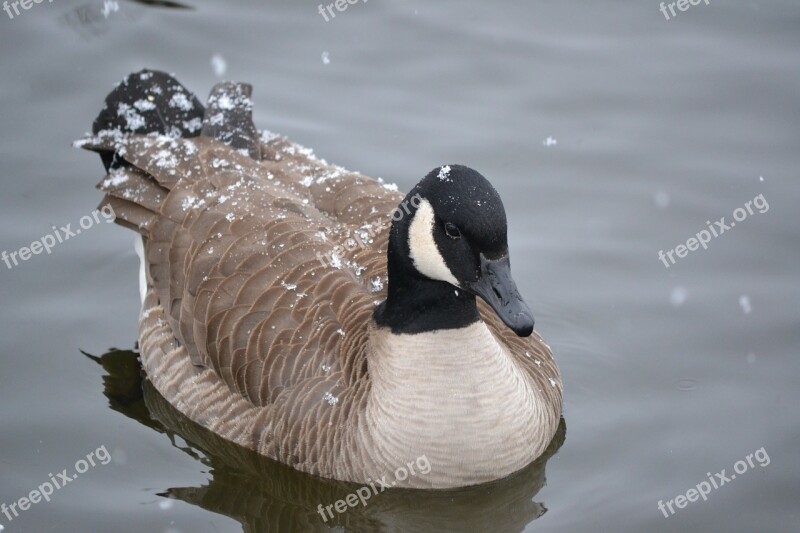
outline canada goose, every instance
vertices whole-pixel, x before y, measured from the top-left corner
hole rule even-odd
[[[562,404],[562,382],[550,349],[533,330],[534,321],[510,274],[505,210],[498,194],[485,178],[470,168],[454,164],[434,169],[405,196],[382,183],[321,161],[306,149],[282,137],[258,132],[253,124],[249,84],[224,83],[213,88],[206,108],[173,77],[152,70],[131,74],[111,92],[93,126],[93,135],[76,144],[100,153],[108,174],[99,184],[119,223],[141,234],[143,304],[139,327],[140,356],[147,375],[159,392],[184,415],[222,437],[307,473],[360,484],[383,478],[425,456],[431,471],[392,482],[398,487],[445,488],[471,485],[505,477],[541,456],[558,428]],[[334,265],[319,259],[327,253]]]

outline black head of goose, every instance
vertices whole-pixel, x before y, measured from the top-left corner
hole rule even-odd
[[[490,305],[507,326],[520,336],[527,337],[532,333],[534,324],[532,315],[519,293],[511,276],[507,240],[507,225],[504,207],[499,195],[486,178],[471,168],[460,165],[447,165],[433,170],[410,192],[396,212],[388,249],[388,298],[375,312],[378,325],[390,327],[394,333],[411,333],[462,328],[481,320],[474,296],[480,296]]]
[[[481,174],[461,165],[440,166],[425,177],[406,197],[380,182],[326,163],[286,138],[256,131],[251,118],[250,86],[230,82],[212,90],[207,109],[175,79],[161,72],[145,71],[130,75],[109,95],[90,136],[76,144],[100,153],[108,174],[99,184],[119,223],[141,234],[143,304],[139,330],[142,365],[154,386],[179,412],[224,438],[303,471],[333,479],[363,483],[392,476],[399,468],[426,462],[428,471],[393,481],[395,487],[450,488],[499,479],[522,468],[543,453],[558,427],[562,404],[562,383],[550,349],[533,330],[533,318],[511,279],[505,210],[497,192]]]

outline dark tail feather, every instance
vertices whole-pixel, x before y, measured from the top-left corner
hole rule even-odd
[[[225,82],[216,85],[210,93],[203,122],[202,135],[216,139],[238,150],[245,150],[250,157],[257,160],[261,159],[261,145],[259,135],[252,118],[252,86],[245,83]]]
[[[79,141],[76,145],[99,153],[108,174],[97,187],[108,194],[101,205],[113,208],[117,223],[147,236],[159,218],[161,205],[180,176],[175,176],[156,173],[152,175],[124,160],[122,156],[129,147],[126,139],[129,134],[142,135],[154,134],[167,136],[173,139],[203,136],[214,138],[257,160],[261,159],[261,140],[252,119],[251,85],[229,82],[219,84],[212,89],[206,110],[195,96],[170,75],[157,71],[143,70],[126,77],[106,98],[106,105],[93,123],[93,137]],[[177,154],[184,143],[174,143]],[[141,160],[127,154],[130,159],[141,164]]]
[[[163,72],[150,70],[143,70],[129,75],[106,97],[105,106],[93,123],[93,132],[96,136],[101,131],[108,130],[126,133],[147,134],[151,133],[186,138],[198,136],[201,132],[205,110],[200,101],[173,77]],[[107,171],[127,165],[115,152],[105,151],[100,153],[104,165]]]

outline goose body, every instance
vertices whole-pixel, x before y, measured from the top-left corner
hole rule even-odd
[[[427,458],[431,471],[395,480],[396,486],[433,489],[466,486],[501,478],[526,466],[544,452],[559,424],[563,388],[552,352],[533,329],[533,320],[510,277],[505,214],[496,192],[478,172],[456,165],[436,168],[406,195],[364,176],[327,164],[299,145],[281,137],[256,132],[250,117],[249,85],[226,83],[213,89],[206,108],[174,79],[160,72],[146,71],[130,75],[109,95],[91,136],[78,144],[100,153],[109,173],[99,185],[119,222],[141,234],[143,303],[139,331],[142,365],[156,389],[183,414],[224,438],[313,475],[360,483],[393,477],[395,470]]]

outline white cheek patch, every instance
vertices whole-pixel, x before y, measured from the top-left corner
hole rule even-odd
[[[447,282],[459,288],[459,283],[446,264],[434,240],[433,234],[435,219],[432,206],[427,200],[421,199],[418,207],[409,227],[409,244],[410,256],[417,271],[429,278]]]

